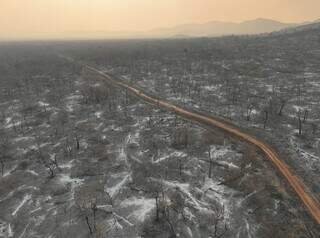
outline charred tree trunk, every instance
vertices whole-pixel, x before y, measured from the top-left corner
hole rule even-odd
[[[159,205],[159,196],[158,193],[155,197],[156,203],[156,221],[159,221],[159,208],[160,210]]]
[[[303,123],[305,123],[307,121],[308,115],[308,110],[305,110],[303,119]]]
[[[91,226],[89,222],[89,220],[88,216],[85,216],[86,223],[88,227],[88,228],[91,236],[93,233]]]
[[[298,115],[298,125],[299,135],[302,135],[302,124],[301,113],[299,110]]]
[[[268,116],[268,112],[269,111],[265,110],[265,114],[264,125],[264,129],[266,129],[266,127],[268,120],[269,114]]]
[[[281,116],[282,116],[283,109],[284,109],[286,101],[285,103],[284,99],[282,102],[281,100],[280,110],[279,108],[278,115]]]
[[[0,159],[1,169],[1,173],[2,177],[4,174],[4,167],[5,167],[3,159]]]

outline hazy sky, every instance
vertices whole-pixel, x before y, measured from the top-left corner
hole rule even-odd
[[[146,30],[159,27],[173,26],[178,24],[189,23],[200,23],[213,20],[228,21],[240,21],[263,17],[288,22],[298,22],[312,20],[320,18],[320,0],[0,0],[0,38],[13,37],[26,37],[39,32],[50,34],[54,34],[69,31],[99,31]]]

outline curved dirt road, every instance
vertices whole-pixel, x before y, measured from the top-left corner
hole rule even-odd
[[[96,73],[104,78],[114,85],[118,86],[130,92],[136,96],[142,99],[146,102],[150,104],[155,105],[164,109],[171,111],[176,114],[193,121],[203,124],[220,128],[229,133],[256,146],[262,150],[267,156],[267,157],[284,177],[299,197],[303,203],[306,207],[311,216],[313,217],[317,224],[320,224],[320,205],[319,201],[315,198],[298,177],[293,174],[285,162],[282,161],[277,153],[267,144],[243,132],[239,129],[228,124],[222,122],[212,117],[208,117],[194,112],[189,111],[178,106],[173,105],[165,101],[148,95],[141,90],[131,86],[125,83],[114,79],[109,75],[99,70],[88,65],[85,67]]]

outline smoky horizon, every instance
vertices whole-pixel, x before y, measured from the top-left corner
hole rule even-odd
[[[190,0],[157,1],[137,0],[121,0],[115,1],[89,0],[46,0],[42,1],[38,0],[23,1],[13,0],[2,0],[0,11],[0,40],[47,39],[66,38],[70,39],[85,38],[138,38],[157,36],[159,28],[173,28],[177,26],[189,24],[203,24],[211,21],[240,23],[245,21],[263,18],[286,23],[303,23],[319,19],[320,2],[316,0],[299,1],[275,0],[267,1],[241,0],[237,1],[225,0],[204,0],[200,1]]]

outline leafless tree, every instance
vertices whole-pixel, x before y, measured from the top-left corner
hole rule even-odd
[[[222,207],[216,208],[215,211],[212,216],[213,230],[212,234],[214,238],[219,238],[224,237],[228,230],[227,222],[226,224],[225,219],[225,210],[223,205]]]
[[[2,135],[2,137],[0,139],[0,159],[1,171],[2,177],[4,174],[4,170],[6,161],[9,156],[8,154],[9,152],[9,147],[10,145],[9,140],[4,131],[0,131]]]
[[[246,120],[249,121],[250,121],[252,112],[254,108],[254,105],[251,103],[247,105],[247,111]]]
[[[265,110],[264,111],[264,116],[265,114],[263,125],[264,129],[266,129],[266,127],[269,117],[269,113],[267,109]]]
[[[301,112],[301,110],[299,110],[297,114],[298,124],[299,135],[302,135],[302,130],[303,128],[302,129],[303,123],[303,121],[301,117],[302,117]]]
[[[278,115],[281,116],[282,116],[284,107],[285,107],[287,101],[285,100],[287,99],[281,98],[280,99],[280,106],[278,111]]]

